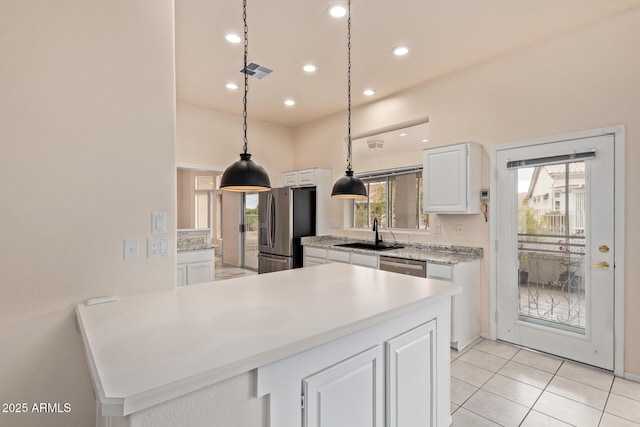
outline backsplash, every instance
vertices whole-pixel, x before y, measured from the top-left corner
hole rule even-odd
[[[178,230],[177,235],[177,250],[182,251],[208,249],[215,247],[211,241],[211,232],[207,229],[196,229],[192,230]]]

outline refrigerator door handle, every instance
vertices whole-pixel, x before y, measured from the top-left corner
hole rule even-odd
[[[267,199],[267,215],[266,213],[267,219],[267,246],[272,249],[271,234],[271,227],[272,217],[270,213],[271,209],[272,199],[271,200],[272,196],[269,192]]]
[[[268,260],[271,261],[279,263],[285,264],[289,261],[285,258],[279,257],[274,257],[264,254],[260,254],[259,256]]]
[[[276,242],[275,241],[276,226],[276,222],[275,220],[277,212],[276,211],[275,200],[273,194],[270,194],[271,205],[270,214],[271,223],[270,226],[270,234],[271,234],[270,238],[271,242],[270,244],[272,248],[275,247]]]

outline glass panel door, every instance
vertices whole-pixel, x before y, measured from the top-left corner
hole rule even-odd
[[[527,193],[518,193],[518,275],[517,279],[519,295],[518,308],[518,318],[523,321],[541,324],[560,329],[570,330],[584,335],[588,308],[585,297],[585,183],[585,161],[581,161],[518,169],[518,181],[528,187]]]
[[[257,271],[258,269],[258,193],[254,192],[252,193],[244,193],[244,213],[243,220],[244,224],[243,255],[243,267],[246,268]]]
[[[507,148],[496,151],[497,190],[494,199],[497,226],[495,247],[496,285],[496,330],[498,339],[607,369],[613,369],[614,341],[613,337],[614,301],[614,170],[613,135],[593,137]]]

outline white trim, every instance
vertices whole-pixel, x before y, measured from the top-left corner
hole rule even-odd
[[[640,375],[636,374],[628,373],[625,372],[624,374],[624,378],[628,380],[640,383]]]
[[[206,165],[202,165],[186,163],[176,163],[176,168],[191,169],[205,171],[220,172],[224,172],[225,168],[213,167]]]
[[[615,227],[614,231],[615,241],[614,298],[614,374],[619,377],[634,378],[640,382],[640,375],[624,373],[624,308],[625,214],[625,156],[626,134],[624,125],[594,129],[565,134],[515,142],[491,147],[490,170],[490,188],[491,194],[497,195],[497,178],[496,159],[499,151],[557,142],[579,139],[610,134],[614,134],[614,154],[615,158],[614,177],[614,217]],[[497,337],[497,331],[495,315],[497,308],[497,262],[496,251],[497,215],[491,215],[489,248],[490,254],[490,303],[489,308],[490,330],[488,338],[495,341]]]

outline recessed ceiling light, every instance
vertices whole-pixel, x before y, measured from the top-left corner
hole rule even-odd
[[[376,93],[375,90],[371,89],[365,89],[363,92],[364,95],[367,96],[371,96],[375,94]]]
[[[236,44],[240,43],[242,40],[242,38],[236,34],[232,33],[228,33],[225,37],[227,41],[231,43]]]
[[[315,65],[311,64],[307,64],[303,66],[303,70],[306,72],[311,73],[316,71],[317,69],[317,67]]]
[[[421,142],[425,143],[429,141],[428,139],[423,139]]]
[[[402,56],[406,55],[409,51],[409,47],[407,46],[398,46],[392,49],[393,54],[397,56]]]
[[[238,85],[234,83],[227,83],[226,86],[227,89],[232,90],[236,90],[238,89]]]
[[[406,133],[401,133],[400,136],[403,137],[407,135]]]
[[[284,104],[287,106],[291,106],[295,105],[295,101],[291,99],[288,99],[284,101]]]
[[[347,11],[344,5],[338,4],[334,4],[336,5],[332,5],[327,9],[327,13],[331,16],[335,18],[341,18],[345,16],[347,12]]]

